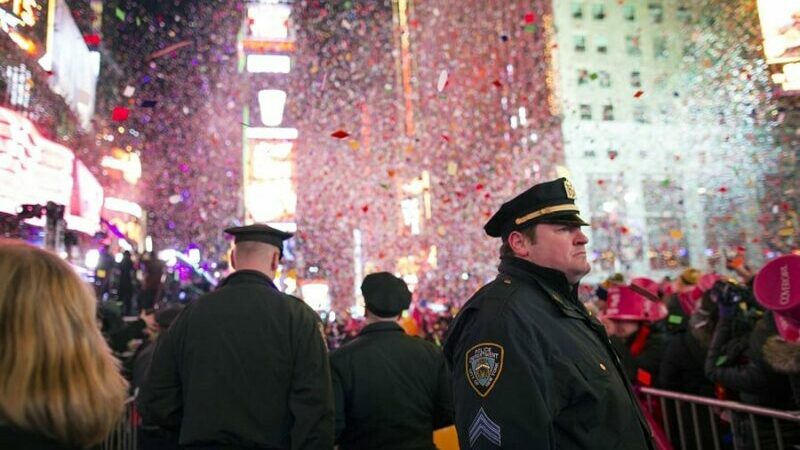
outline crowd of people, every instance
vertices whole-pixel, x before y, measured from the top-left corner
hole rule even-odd
[[[712,422],[691,420],[690,411],[674,407],[646,408],[635,386],[652,387],[785,411],[800,410],[800,297],[793,285],[800,276],[800,254],[778,256],[755,272],[739,258],[728,262],[728,274],[706,273],[690,267],[663,281],[617,274],[590,289],[579,288],[580,279],[589,272],[584,236],[571,184],[563,178],[532,187],[501,207],[484,228],[489,236],[502,238],[499,275],[462,305],[416,299],[402,279],[385,272],[368,275],[362,285],[366,313],[363,319],[346,312],[319,314],[297,298],[280,292],[273,283],[289,234],[261,224],[226,229],[234,238],[230,273],[215,290],[201,284],[197,300],[167,294],[165,265],[148,255],[136,258],[126,252],[119,262],[100,262],[107,274],[90,286],[57,255],[18,241],[0,240],[0,373],[0,448],[83,448],[100,443],[119,419],[126,398],[133,398],[140,415],[139,446],[146,449],[260,445],[301,448],[387,448],[405,438],[429,449],[432,430],[454,424],[463,448],[478,442],[487,448],[540,444],[545,448],[586,448],[592,443],[627,442],[627,448],[667,448],[683,439],[675,433],[697,433],[698,440],[683,443],[683,449],[718,444],[723,448],[771,448],[777,445],[771,420],[713,413]],[[783,443],[800,444],[800,426],[789,422],[782,430]],[[683,430],[659,428],[662,420],[685,424]],[[723,429],[723,440],[717,443],[709,428]],[[391,417],[379,413],[386,404],[397,408]]]

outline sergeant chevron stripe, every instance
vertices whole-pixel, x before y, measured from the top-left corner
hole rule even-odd
[[[483,408],[480,409],[469,428],[469,433],[470,447],[474,446],[477,440],[482,436],[491,443],[499,447],[501,446],[501,427],[491,420],[485,412]]]

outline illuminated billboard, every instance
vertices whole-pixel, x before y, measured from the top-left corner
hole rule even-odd
[[[64,205],[70,204],[73,182],[73,153],[67,148],[42,138],[29,120],[11,110],[0,108],[0,177],[3,181],[0,185],[0,212],[15,214],[18,206],[24,203],[36,203],[45,204],[48,200]]]
[[[46,51],[48,44],[48,33],[53,25],[47,21],[52,16],[56,0],[0,0],[0,29],[8,35],[14,43],[31,55],[42,56]]]
[[[293,176],[294,168],[293,150],[294,143],[289,141],[249,140],[246,147],[246,158],[244,184],[244,198],[247,222],[254,222],[269,223],[276,222],[294,222],[297,199]]]
[[[73,176],[73,193],[69,213],[66,218],[68,228],[82,231],[88,234],[93,234],[100,229],[101,212],[104,204],[104,192],[102,186],[90,171],[81,161],[76,159]]]
[[[773,82],[781,86],[783,91],[800,91],[800,3],[796,0],[758,0],[758,7],[763,39],[763,45],[766,61],[770,68]]]
[[[289,5],[273,3],[274,4],[252,3],[247,6],[248,33],[248,37],[255,40],[268,41],[292,41],[295,39],[290,34],[290,19],[291,9]]]
[[[8,214],[16,214],[19,206],[23,204],[45,204],[50,201],[70,207],[65,217],[68,228],[90,234],[99,230],[100,213],[103,203],[103,188],[82,162],[76,160],[72,151],[65,147],[42,137],[28,119],[11,110],[0,108],[0,181],[0,212]]]

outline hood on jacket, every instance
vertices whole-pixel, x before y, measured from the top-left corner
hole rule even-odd
[[[786,374],[800,374],[800,344],[787,342],[779,336],[773,336],[768,338],[763,347],[763,351],[764,359],[769,366],[778,372]]]

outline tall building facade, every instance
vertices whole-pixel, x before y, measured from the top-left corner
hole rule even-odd
[[[559,95],[564,117],[562,126],[567,163],[578,191],[586,194],[579,201],[593,223],[590,237],[595,278],[600,278],[614,272],[660,276],[671,275],[684,266],[721,269],[721,254],[735,250],[749,253],[754,264],[761,260],[760,231],[757,219],[765,173],[775,161],[776,151],[771,138],[769,112],[775,107],[769,97],[766,67],[757,52],[755,2],[688,2],[681,0],[616,2],[578,0],[553,3],[558,50]]]

